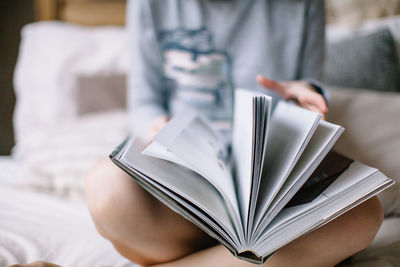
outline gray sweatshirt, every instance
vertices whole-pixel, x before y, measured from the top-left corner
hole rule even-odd
[[[216,0],[212,1],[198,0],[131,0],[128,5],[128,26],[131,55],[131,65],[128,81],[128,104],[132,133],[142,138],[146,138],[150,125],[154,119],[163,114],[172,115],[190,108],[194,108],[212,120],[222,129],[228,129],[232,111],[233,90],[238,87],[253,89],[257,89],[256,74],[262,74],[269,78],[284,81],[305,79],[320,80],[323,57],[325,17],[323,0]]]

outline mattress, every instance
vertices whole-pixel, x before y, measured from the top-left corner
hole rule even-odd
[[[18,263],[26,263],[39,260],[49,261],[66,267],[71,266],[94,267],[98,266],[133,267],[138,265],[132,263],[118,254],[109,242],[101,237],[96,231],[84,202],[60,199],[52,196],[13,188],[11,182],[15,175],[18,164],[9,157],[0,157],[0,267]]]

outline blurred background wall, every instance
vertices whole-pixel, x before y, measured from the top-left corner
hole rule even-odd
[[[20,31],[23,25],[34,21],[34,1],[30,0],[1,0],[0,3],[0,155],[4,155],[9,154],[14,142],[14,137],[12,129],[12,116],[15,100],[12,83],[13,71],[17,58],[20,36]]]

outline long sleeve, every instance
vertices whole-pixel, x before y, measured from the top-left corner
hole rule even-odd
[[[304,39],[301,60],[299,66],[299,79],[305,80],[312,84],[315,88],[324,98],[327,103],[329,98],[326,90],[324,90],[323,86],[320,82],[322,74],[322,70],[324,61],[325,41],[325,9],[324,0],[310,0],[307,7],[305,23]]]
[[[306,13],[303,46],[298,72],[298,79],[304,79],[321,80],[322,69],[323,65],[325,41],[324,42],[325,34],[325,6],[323,0],[309,0]]]
[[[131,0],[128,4],[128,35],[130,47],[130,61],[131,65],[128,75],[128,92],[127,97],[130,127],[132,134],[144,140],[148,134],[150,126],[154,119],[162,115],[167,113],[166,108],[167,100],[161,72],[161,58],[157,40],[157,35],[153,24],[153,20],[149,0]]]

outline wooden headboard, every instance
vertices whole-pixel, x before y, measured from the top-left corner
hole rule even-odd
[[[75,23],[94,26],[97,25],[125,25],[125,18],[126,0],[35,0],[35,12],[37,21],[44,20],[59,20],[67,22]]]
[[[125,18],[126,0],[35,0],[35,6],[36,20],[59,20],[86,25],[125,25]],[[366,19],[370,19],[393,15],[400,14],[400,0],[389,0],[385,1],[367,0],[326,0],[327,12],[327,18],[329,23],[359,24]]]

